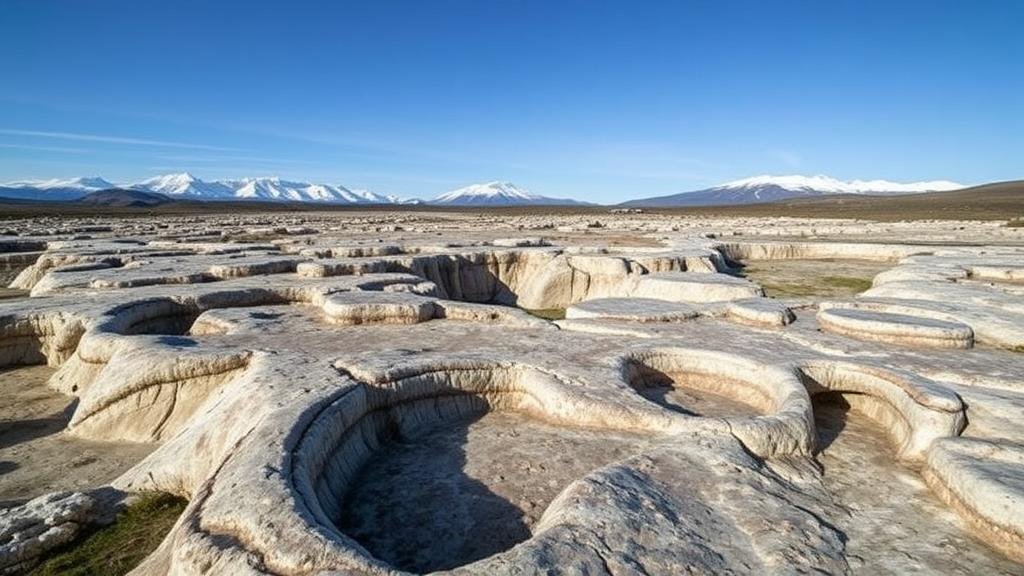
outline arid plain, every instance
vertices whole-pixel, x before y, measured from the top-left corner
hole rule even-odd
[[[0,223],[0,386],[0,572],[46,570],[126,520],[126,512],[164,497],[165,526],[150,529],[133,574],[373,574],[447,572],[463,574],[737,574],[866,573],[1023,574],[1024,553],[1024,229],[996,221],[874,221],[568,210],[555,212],[381,211],[38,217]]]

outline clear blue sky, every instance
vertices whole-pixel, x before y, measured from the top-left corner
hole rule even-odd
[[[476,181],[509,180],[540,194],[606,202],[684,191],[756,174],[823,173],[839,178],[948,179],[969,183],[1024,178],[1024,1],[593,2],[423,1],[302,2],[3,0],[0,11],[0,180],[100,174],[113,181],[132,181],[160,173],[187,170],[204,179],[265,175],[340,184],[411,196],[429,196]]]

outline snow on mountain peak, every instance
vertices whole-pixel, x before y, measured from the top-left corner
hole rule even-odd
[[[326,203],[333,204],[371,204],[394,203],[391,199],[366,190],[352,191],[340,185],[320,184],[286,180],[276,176],[249,177],[237,179],[203,181],[188,173],[179,173],[159,176],[131,185],[134,189],[205,200],[247,200]]]
[[[435,198],[433,202],[444,203],[450,203],[460,201],[482,200],[495,201],[505,200],[525,202],[535,201],[542,198],[516,186],[510,182],[492,181],[487,183],[473,184],[445,193]]]
[[[808,176],[798,175],[772,176],[768,174],[729,182],[714,188],[718,189],[751,188],[763,186],[774,186],[793,191],[813,191],[821,193],[838,193],[860,194],[883,193],[911,193],[955,190],[965,187],[960,184],[948,181],[932,181],[900,183],[883,180],[863,180],[843,181],[823,175]]]
[[[443,194],[430,201],[431,204],[445,205],[478,206],[550,205],[561,205],[582,204],[576,200],[553,198],[534,194],[509,182],[497,181],[470,185]]]
[[[129,186],[133,189],[175,196],[184,196],[208,199],[219,199],[231,197],[231,192],[227,187],[215,182],[205,182],[186,172],[155,176]]]
[[[205,181],[188,172],[179,172],[160,175],[122,186],[135,190],[194,200],[217,200],[221,201],[246,200],[323,203],[328,204],[405,204],[407,200],[394,196],[386,196],[367,190],[350,190],[342,185],[322,184],[285,180],[276,176],[252,177],[233,179]],[[0,197],[53,200],[74,200],[94,191],[112,188],[118,186],[97,176],[82,178],[22,181],[0,184]]]
[[[705,189],[664,196],[627,201],[623,206],[642,206],[659,207],[744,204],[772,202],[801,197],[812,197],[842,194],[864,194],[868,195],[907,194],[957,190],[965,187],[960,184],[948,181],[936,181],[901,183],[879,180],[863,180],[843,181],[823,175],[808,176],[798,175],[775,176],[763,175],[729,182]]]
[[[33,180],[11,182],[0,185],[1,187],[20,188],[34,188],[43,190],[62,189],[76,189],[88,192],[111,188],[115,185],[98,176],[65,179]]]

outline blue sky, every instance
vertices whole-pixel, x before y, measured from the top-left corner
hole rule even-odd
[[[757,174],[824,173],[838,178],[947,179],[969,183],[1024,178],[1024,1],[601,2],[421,1],[338,2],[4,0],[0,10],[0,181],[99,174],[114,181],[133,181],[160,173],[187,170],[204,179],[268,175],[345,185],[410,196],[431,196],[474,181],[509,180],[540,194],[606,202],[685,191]]]

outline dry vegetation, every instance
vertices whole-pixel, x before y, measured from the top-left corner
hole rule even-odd
[[[31,576],[108,576],[126,574],[136,566],[157,547],[182,513],[187,502],[179,497],[162,493],[146,493],[123,511],[111,525],[101,528],[54,554],[30,573]]]
[[[753,261],[745,263],[740,274],[760,284],[768,297],[784,298],[818,296],[825,297],[847,297],[856,295],[871,287],[873,277],[878,273],[890,267],[891,264],[860,260],[821,259],[823,260],[799,260]]]

